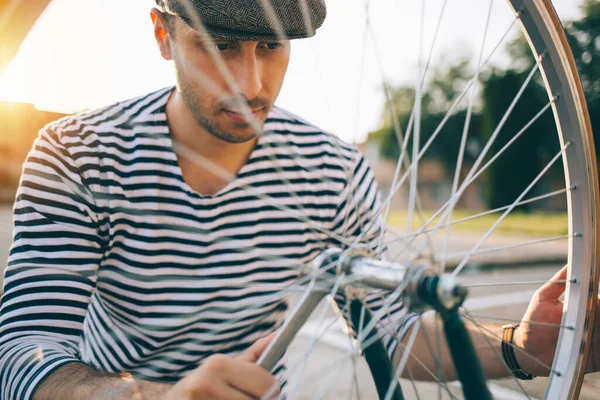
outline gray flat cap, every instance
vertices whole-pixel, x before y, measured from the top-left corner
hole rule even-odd
[[[178,15],[191,27],[198,30],[197,20],[200,18],[207,33],[213,37],[247,41],[278,40],[277,31],[278,23],[288,39],[294,39],[312,37],[323,23],[326,16],[326,6],[324,0],[156,0],[158,5],[163,7],[164,11]],[[307,27],[305,14],[308,14],[309,23]],[[272,12],[264,5],[270,3]]]

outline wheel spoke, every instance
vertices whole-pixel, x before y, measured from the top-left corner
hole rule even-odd
[[[442,334],[441,335],[442,330],[440,318],[436,316],[435,321],[435,347],[436,351],[437,359],[436,363],[437,367],[438,378],[445,382],[443,375],[443,371],[442,358],[441,354],[442,352],[442,342],[441,338]],[[442,400],[441,399],[442,392],[440,387],[438,389],[438,399]],[[424,331],[425,335],[426,335],[425,329]]]
[[[486,333],[481,326],[477,325],[466,311],[465,312],[470,322],[475,324],[481,335],[485,340],[489,346],[494,352],[497,358],[506,368],[509,375],[518,386],[522,392],[527,398],[531,400],[531,398],[517,378],[514,375],[502,356],[497,350]]]
[[[407,145],[411,134],[415,113],[415,107],[413,107],[409,121],[406,135],[403,139],[402,131],[399,125],[399,121],[388,85],[382,78],[383,87],[386,100],[391,112],[393,128],[400,146],[400,155],[397,164],[392,182],[392,189],[387,199],[383,203],[376,215],[380,215],[383,211],[383,221],[387,222],[391,204],[391,200],[401,185],[394,191],[401,167],[404,166],[408,172],[411,162],[407,152]],[[417,91],[420,93],[423,87],[433,54],[447,2],[447,0],[444,0],[437,22],[433,39],[424,71],[420,75],[420,82],[417,86]],[[424,220],[420,198],[417,190],[414,193],[418,218],[423,222]],[[377,49],[375,52],[379,67],[380,73],[383,78],[383,68],[379,52]],[[429,237],[425,237],[431,254],[434,254],[434,250],[433,245]],[[383,231],[380,237],[380,241],[383,240]]]
[[[450,198],[455,199],[461,174],[463,161],[472,114],[474,102],[477,92],[477,85],[479,78],[479,72],[477,72],[474,79],[475,82],[471,90],[468,103],[467,112],[460,144]],[[490,0],[484,32],[477,65],[477,71],[480,70],[482,60],[492,13],[493,0]],[[441,274],[445,271],[446,264],[445,260],[447,256],[449,235],[451,226],[447,225],[444,235],[441,255],[442,259],[440,263],[438,272]],[[452,222],[454,206],[458,203],[458,197],[449,204],[445,223],[449,224]]]
[[[402,374],[407,363],[411,352],[421,327],[421,321],[417,320],[413,326],[411,333],[406,346],[403,350],[402,356],[395,371],[394,375],[395,379],[392,382],[390,386],[384,399],[386,400],[390,400],[392,397],[395,389],[398,384],[398,380]]]
[[[519,133],[518,133],[479,170],[477,168],[487,153],[492,144],[489,142],[496,138],[491,137],[483,151],[481,153],[462,184],[454,198],[449,199],[437,212],[431,217],[428,220],[423,226],[407,243],[403,249],[401,249],[397,256],[399,256],[415,238],[429,227],[429,225],[439,217],[442,220],[447,214],[449,204],[454,201],[463,194],[467,187],[473,182],[496,160],[532,125],[554,102],[557,98],[554,98],[523,127]],[[443,225],[443,221],[441,221],[430,231],[436,232]],[[507,207],[507,209],[517,205],[513,203]]]
[[[436,225],[435,227],[426,229],[422,232],[432,232],[437,229],[456,225],[492,214],[495,214],[510,208],[511,205],[504,206],[472,215],[455,220],[448,224]],[[574,188],[564,188],[566,189],[561,189],[542,195],[518,202],[516,205],[519,206],[532,203],[565,193]],[[387,228],[388,233],[392,233],[396,237],[382,243],[386,246],[400,241],[406,241],[419,235],[419,232],[412,235],[406,235],[398,233],[394,233],[393,229]],[[417,251],[416,247],[409,245],[413,250]]]
[[[327,331],[335,325],[337,319],[332,319],[321,331],[316,333],[314,337],[313,337],[309,346],[310,348],[304,352],[301,360],[288,370],[288,375],[291,381],[293,378],[295,381],[294,385],[292,388],[291,392],[294,392],[296,388],[300,383],[306,367],[309,358],[319,341]],[[354,354],[352,352],[342,358],[345,361],[347,356],[353,357]],[[312,382],[313,380],[312,376],[306,381]],[[345,312],[346,310],[342,308],[341,312]],[[319,377],[322,375],[318,374],[315,376]]]
[[[406,369],[407,373],[415,394],[417,400],[419,400],[422,398],[419,396],[419,392],[415,383],[415,381],[412,375],[412,373],[410,367],[407,365]]]
[[[408,210],[407,232],[409,235],[412,231],[413,218],[416,194],[419,159],[414,157],[419,153],[419,148],[421,135],[422,113],[422,90],[421,79],[417,79],[415,86],[415,121],[412,145],[412,157],[414,161],[414,165],[411,170],[409,187]],[[422,77],[422,65],[423,35],[425,19],[425,9],[426,1],[422,0],[421,5],[420,28],[418,58],[418,77]],[[394,120],[397,120],[397,116],[394,116]]]
[[[522,242],[514,244],[499,246],[492,247],[488,248],[480,249],[476,251],[472,251],[460,252],[448,254],[446,260],[451,259],[455,257],[464,257],[469,256],[471,257],[476,255],[497,252],[504,250],[517,248],[532,245],[562,240],[568,239],[574,237],[569,235],[563,235],[561,236],[541,239]]]
[[[303,375],[305,367],[307,363],[309,355],[311,354],[317,345],[319,340],[325,332],[335,324],[336,318],[331,322],[320,332],[319,331],[325,320],[326,315],[328,310],[327,307],[323,307],[320,315],[317,321],[317,331],[311,341],[301,362],[300,361],[297,365],[298,374],[296,384],[300,381],[300,379]],[[342,274],[336,281],[331,290],[329,294],[331,298],[334,298],[339,289],[344,277],[344,274]],[[343,307],[347,310],[347,304]],[[344,311],[341,311],[343,316]]]
[[[362,58],[359,77],[359,83],[357,107],[355,117],[355,122],[356,130],[355,130],[352,142],[354,143],[358,133],[358,123],[360,112],[360,101],[361,97],[360,95],[363,84],[364,70],[366,59],[367,40],[369,25],[369,8],[370,2],[369,0],[365,0],[364,4],[365,8],[365,19],[366,17],[365,29],[363,35]],[[364,222],[361,218],[353,195],[352,190],[348,190],[348,194],[346,200],[347,204],[352,203],[362,231],[365,229]],[[346,236],[347,232],[350,213],[346,213],[342,229],[343,236]],[[351,182],[352,173],[350,165],[346,171],[347,181]]]
[[[318,369],[306,377],[306,382],[314,382],[319,381],[324,378],[322,377],[329,374],[333,370],[339,369],[343,369],[344,365],[347,363],[349,359],[358,357],[361,355],[353,352],[349,352]],[[331,384],[333,380],[329,380],[329,384]]]
[[[300,212],[289,207],[280,204],[258,189],[248,185],[242,185],[243,189],[247,190],[257,197],[267,201],[274,207],[294,215],[298,220],[309,224],[312,228],[325,234],[347,245],[351,243],[349,240],[337,234],[318,225]],[[212,173],[225,179],[234,179],[235,177],[229,172],[213,162],[199,155],[195,152],[182,144],[178,143],[173,143],[176,152],[181,154],[199,166],[210,169]]]
[[[572,327],[560,324],[547,323],[528,320],[524,320],[514,319],[502,317],[485,316],[483,315],[473,314],[469,312],[468,314],[470,318],[477,318],[482,319],[502,321],[523,324],[535,325],[544,326],[557,327],[561,329],[567,329],[572,330]],[[555,282],[560,282],[559,280]]]
[[[446,382],[439,380],[437,376],[430,370],[427,367],[420,359],[413,354],[409,352],[412,359],[416,361],[419,365],[432,379],[434,381],[439,385],[445,389],[447,394],[451,397],[452,400],[457,400],[456,396],[452,394]],[[398,347],[399,345],[405,352],[407,347],[399,341]]]
[[[452,397],[454,397],[451,392],[444,377],[443,370],[441,352],[441,343],[438,343],[440,338],[439,319],[436,315],[435,340],[435,350],[432,345],[431,339],[425,328],[422,332],[425,340],[426,345],[430,354],[434,360],[436,367],[437,376],[436,379],[439,383],[438,398],[441,397],[441,389],[443,389]],[[421,321],[422,326],[423,324],[422,314],[420,315],[419,318]]]
[[[379,72],[382,78],[382,84],[387,104],[392,116],[392,126],[397,140],[400,145],[400,154],[395,171],[392,186],[393,189],[398,177],[399,173],[403,164],[409,172],[410,158],[407,151],[408,142],[411,135],[410,122],[406,135],[403,136],[401,128],[399,124],[399,120],[391,94],[389,86],[384,77],[383,67],[380,54],[375,43],[372,44],[375,48],[375,53],[379,68]],[[388,200],[381,205],[375,215],[379,217],[385,208],[385,214],[382,221],[387,222],[387,216],[390,208],[393,195],[398,189],[391,191]],[[422,210],[419,203],[420,203],[418,192],[415,192],[417,207],[417,214],[422,221],[424,221]],[[430,240],[427,239],[431,251],[433,252],[433,246]],[[370,224],[365,230],[366,233],[371,228]],[[381,241],[383,237],[383,231],[379,239]]]
[[[487,287],[502,286],[525,285],[542,285],[546,283],[565,283],[569,281],[563,280],[548,280],[550,281],[542,280],[537,280],[535,281],[510,281],[506,282],[484,283],[462,284],[462,286],[467,287]]]
[[[423,147],[417,158],[420,158],[443,127],[458,105],[462,100],[476,79],[472,78],[463,90],[454,101],[443,120],[427,142]],[[391,187],[390,192],[375,214],[380,215],[387,205],[391,202],[393,197],[406,179],[407,174],[409,174],[413,164],[411,164],[406,170],[399,182],[394,186]],[[481,68],[477,69],[476,74],[480,73],[489,62],[509,34],[518,19],[517,16],[512,22],[499,41],[492,50],[486,61],[482,64]],[[367,231],[371,226],[367,226]],[[358,243],[358,239],[357,237],[356,243]]]
[[[346,204],[351,204],[362,231],[364,228],[364,222],[360,212],[352,190],[348,190],[348,194],[346,200]],[[307,32],[313,32],[309,12],[308,0],[301,0],[304,26]],[[347,182],[351,182],[353,177],[352,165],[349,163],[344,168]],[[342,227],[342,235],[344,238],[347,234],[348,224],[350,213],[347,212]],[[367,28],[365,28],[363,48],[363,59],[362,68],[364,68],[364,55],[366,52],[366,44]],[[338,154],[342,154],[340,143],[338,141],[334,141]],[[365,14],[368,18],[368,7],[370,0],[365,0]],[[269,7],[270,17],[277,19],[273,12],[272,7]],[[362,86],[362,78],[363,74],[362,71],[359,80],[361,82],[358,87]],[[260,0],[264,3],[270,0]],[[356,114],[356,118],[358,121],[358,111]],[[317,60],[316,54],[315,50],[315,60]],[[322,86],[324,86],[322,80],[321,82]],[[356,123],[357,128],[358,130],[358,123]],[[354,140],[356,137],[356,131],[355,133]],[[368,27],[368,19],[366,26]]]
[[[325,399],[327,394],[328,394],[330,389],[333,385],[334,382],[338,382],[341,375],[344,371],[348,361],[354,362],[358,355],[356,355],[349,357],[349,360],[348,360],[338,368],[337,367],[337,372],[335,376],[329,379],[326,378],[331,374],[331,371],[325,374],[324,378],[328,381],[325,385],[321,385],[318,392],[312,398],[321,399]]]
[[[545,363],[521,349],[512,343],[507,344],[516,351],[520,352],[520,353],[525,355],[532,360],[552,373],[556,374],[560,374]],[[498,340],[502,341],[502,338],[484,326],[478,323],[467,315],[462,314],[465,316],[466,320],[467,319],[477,327],[482,330],[486,332],[491,336]]]
[[[201,154],[196,154],[193,157],[193,162],[227,182],[231,182],[235,179],[235,175],[229,173],[213,162],[204,157],[204,162],[200,161]],[[224,61],[220,54],[212,48],[208,48],[212,59],[217,65],[219,71],[233,93],[238,93],[237,87],[237,83],[225,65]],[[278,171],[283,183],[289,188],[290,194],[293,198],[297,200],[295,203],[300,211],[295,214],[306,214],[299,198],[296,192],[283,171],[274,151],[267,154]],[[240,108],[247,123],[251,125],[258,136],[264,135],[263,128],[253,116],[249,107],[245,102],[236,97],[236,106]],[[276,35],[281,40],[286,40],[287,38],[283,29],[281,23],[277,17],[269,0],[261,0],[261,6],[264,12],[272,18]],[[186,8],[188,15],[192,16],[194,27],[200,32],[205,34],[207,30],[199,17],[194,11],[192,6],[189,1],[182,2]],[[216,94],[221,95],[221,91],[210,80],[205,77],[201,77],[201,84],[205,84],[208,89],[212,88]],[[174,148],[181,150],[176,152],[180,154],[184,153],[191,157],[191,149],[182,143],[173,143]],[[355,209],[357,217],[362,226],[361,216],[356,209],[357,207],[353,197],[349,196],[351,203]],[[342,151],[339,143],[334,141],[336,147],[339,155],[342,156]],[[343,236],[337,235],[335,236],[329,235],[342,243],[347,243],[340,238]],[[326,234],[312,223],[310,225],[315,229]],[[307,9],[306,0],[302,0],[303,5],[303,9]],[[350,178],[350,166],[346,171],[347,177]],[[316,171],[316,168],[309,168],[310,171]],[[323,182],[330,181],[322,177]],[[273,149],[272,145],[268,142],[268,146]],[[302,220],[307,223],[307,218]],[[304,20],[305,24],[310,21]],[[309,30],[311,25],[306,26]]]
[[[233,93],[240,93],[239,87],[233,76],[231,74],[220,54],[212,46],[208,46],[207,48],[213,62],[215,62],[221,75],[225,80],[229,90]],[[204,36],[211,36],[207,34],[206,28],[199,15],[195,12],[194,7],[189,0],[182,2],[187,15],[191,17],[193,26],[193,28],[199,32]],[[251,125],[256,133],[262,133],[262,128],[257,120],[253,116],[248,104],[235,96],[234,100],[236,104],[242,111],[247,123]],[[278,27],[281,28],[280,22],[276,17],[273,23]],[[264,7],[264,2],[269,0],[261,0]],[[217,91],[221,95],[221,90]],[[282,31],[277,34],[282,33]]]
[[[517,204],[545,174],[550,168],[563,154],[570,145],[571,142],[567,142],[563,147],[552,159],[548,164],[536,177],[518,197],[515,201],[498,219],[494,224],[478,242],[474,247],[463,259],[452,273],[453,277],[460,273],[471,257],[485,241],[496,229],[499,225],[516,206],[516,202]]]
[[[352,357],[353,368],[354,366],[353,373],[353,390],[357,393],[357,397],[361,396],[360,395],[360,389],[357,368],[356,363],[356,359]],[[356,328],[356,332],[362,331],[364,324],[365,315],[366,307],[363,301],[361,308],[361,312],[360,314],[358,327]],[[350,330],[347,330],[347,336],[348,340],[351,347],[355,345],[353,342],[354,338]],[[351,391],[348,398],[352,399],[353,391]]]
[[[372,332],[376,328],[376,324],[381,320],[386,313],[389,308],[400,296],[403,292],[405,288],[405,283],[397,288],[386,298],[384,303],[380,309],[373,315],[370,322],[361,333],[358,333],[358,340],[361,344],[363,341],[368,342],[364,338]]]

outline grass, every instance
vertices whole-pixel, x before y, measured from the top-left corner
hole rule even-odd
[[[499,225],[495,232],[510,235],[537,236],[548,237],[559,236],[568,234],[568,223],[567,212],[560,213],[540,212],[528,213],[516,212],[508,215]],[[485,233],[498,219],[503,213],[494,213],[462,222],[456,224],[452,226],[452,231]],[[406,227],[408,220],[407,210],[392,210],[389,215],[388,226],[400,228]],[[452,220],[455,221],[475,215],[479,212],[468,210],[459,210],[454,210]],[[415,216],[413,224],[413,229],[417,229],[422,226],[419,219]],[[424,216],[426,221],[434,215],[435,211],[424,211]],[[428,226],[433,227],[438,222],[439,217]]]

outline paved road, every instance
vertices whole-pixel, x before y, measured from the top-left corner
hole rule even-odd
[[[322,341],[316,344],[308,359],[301,379],[291,379],[290,386],[297,385],[298,392],[292,399],[304,399],[313,398],[316,394],[325,399],[351,399],[349,391],[353,390],[353,371],[355,366],[361,399],[376,399],[375,390],[371,382],[366,364],[359,357],[354,364],[344,355],[349,348],[349,341],[343,332],[343,325],[339,320],[336,325],[325,334]],[[525,286],[504,285],[499,286],[471,289],[469,306],[474,314],[504,319],[519,319],[525,309],[527,302],[537,285]],[[465,284],[487,282],[536,281],[548,279],[559,268],[558,263],[516,268],[500,268],[476,270],[472,269],[466,270],[461,276]],[[305,348],[311,343],[311,338],[318,326],[315,316],[289,350],[290,365],[298,365],[297,361],[303,357]],[[0,208],[0,260],[6,260],[9,248],[12,228],[10,208]],[[420,397],[415,396],[411,382],[403,382],[406,398],[436,399],[438,391],[436,384],[420,383],[416,385]],[[505,380],[496,382],[492,386],[496,399],[517,399],[525,397],[516,392],[512,381]],[[581,399],[597,399],[600,391],[600,377],[596,375],[589,375]],[[534,382],[525,385],[531,398],[539,398],[543,396],[544,381],[537,378]],[[335,321],[335,314],[326,308],[327,321]],[[456,385],[450,385],[451,391],[460,398],[460,388]],[[320,315],[317,310],[314,315]],[[326,392],[320,393],[325,388]]]

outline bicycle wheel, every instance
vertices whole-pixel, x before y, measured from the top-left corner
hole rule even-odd
[[[400,148],[393,179],[383,204],[378,210],[387,219],[393,195],[406,199],[408,233],[395,235],[388,230],[386,243],[394,260],[406,264],[413,260],[428,260],[442,272],[451,260],[452,242],[447,236],[463,234],[449,230],[467,220],[486,214],[490,210],[452,221],[452,210],[469,185],[500,157],[528,156],[510,151],[511,146],[528,146],[543,136],[534,129],[539,118],[551,107],[557,132],[556,151],[536,172],[512,201],[492,210],[502,213],[486,233],[471,242],[471,248],[453,254],[458,257],[452,273],[457,276],[477,256],[546,243],[567,242],[564,258],[570,266],[559,341],[553,365],[548,365],[550,378],[524,383],[515,381],[493,383],[497,395],[510,387],[509,396],[560,398],[577,398],[581,387],[595,311],[598,277],[596,258],[597,241],[595,220],[598,194],[597,171],[590,125],[582,89],[566,37],[552,4],[548,1],[508,1],[515,23],[529,42],[535,60],[509,102],[503,105],[506,109],[468,169],[463,165],[477,96],[471,94],[507,33],[499,29],[497,43],[486,43],[486,38],[493,35],[490,31],[491,17],[502,12],[491,2],[483,4],[481,19],[486,21],[478,54],[472,78],[456,77],[463,85],[456,96],[446,101],[447,112],[437,126],[425,128],[419,120],[424,112],[427,90],[436,90],[426,76],[433,62],[436,42],[442,34],[441,23],[446,13],[455,19],[452,26],[460,25],[459,17],[446,9],[446,2],[437,2],[434,12],[423,4],[414,17],[420,21],[419,38],[412,50],[417,53],[419,71],[412,95],[414,103],[406,119],[402,120],[389,83],[394,74],[385,65],[386,51],[379,52],[377,38],[401,36],[382,15],[395,11],[400,15],[403,9],[392,3],[366,2],[354,5],[363,19],[364,39],[357,63],[363,75],[369,63],[378,65],[371,68],[379,73],[386,99],[386,111]],[[302,387],[300,396],[332,398],[331,385],[344,394],[339,398],[360,394],[359,376],[370,376],[353,358],[366,337],[357,331],[350,341],[323,328],[333,323],[334,319],[323,322],[328,313],[325,307],[304,331],[312,332],[312,339],[300,339],[296,348],[300,358],[295,365],[295,381],[290,385],[292,394]],[[480,248],[504,218],[519,206],[546,199],[556,195],[565,196],[568,235],[516,240],[487,248]],[[450,167],[448,175],[454,178],[452,188],[436,212],[426,218],[420,191],[419,159],[426,158],[427,151],[436,152],[432,144],[451,129],[444,127],[450,116],[461,111],[465,113],[460,138],[455,136],[457,154],[455,172]],[[314,384],[314,378],[337,365],[306,367],[308,358],[326,351],[316,339],[324,336],[325,341],[349,351],[352,369],[362,368],[361,372],[346,372],[352,379],[350,394],[331,377],[324,383]],[[529,86],[535,84],[545,87],[549,99],[541,109],[536,109],[518,130],[501,139],[501,132],[508,130],[505,126],[515,108],[527,106],[518,102]],[[494,272],[463,277],[468,287],[489,289],[521,284],[534,288],[542,282],[494,278]],[[535,187],[554,163],[563,160],[564,177],[562,189],[544,192]],[[485,332],[476,319],[512,321],[515,317],[496,312],[482,313],[476,299],[464,307],[467,318]],[[443,374],[429,371],[440,386],[438,396],[460,397],[460,392],[444,382]],[[432,235],[445,230],[441,251],[432,246]],[[427,399],[432,393],[411,382],[415,397],[423,390]],[[313,368],[318,368],[299,384],[298,375]],[[427,34],[423,25],[430,20],[436,21]],[[539,136],[528,141],[520,138],[526,134]],[[421,218],[420,228],[413,227],[413,219]],[[397,193],[405,182],[407,187],[403,195]],[[365,397],[376,396],[371,390]],[[385,21],[378,25],[377,16]],[[503,140],[503,146],[492,143]],[[335,7],[329,14],[334,19]],[[427,39],[432,46],[425,47]],[[270,7],[263,1],[266,11]],[[523,290],[515,295],[523,296]]]
[[[417,76],[408,92],[395,91],[392,86],[395,51],[381,51],[378,39],[408,37],[385,17],[404,14],[394,2],[346,1],[330,5],[329,20],[359,18],[361,30],[351,24],[349,35],[359,33],[360,51],[351,52],[359,57],[357,86],[362,86],[367,70],[377,71],[386,100],[384,113],[397,141],[393,178],[380,200],[373,189],[350,183],[370,178],[371,172],[349,146],[281,110],[271,117],[261,132],[260,155],[236,177],[178,142],[168,143],[181,156],[230,182],[238,181],[234,192],[255,200],[267,200],[278,217],[270,221],[265,209],[250,217],[257,221],[253,231],[211,239],[211,230],[180,226],[188,246],[201,244],[213,250],[219,267],[231,264],[216,250],[223,241],[240,242],[238,256],[252,258],[252,269],[221,274],[224,287],[213,290],[197,311],[181,313],[181,326],[160,328],[142,313],[164,299],[163,293],[144,292],[136,304],[119,296],[119,283],[104,275],[96,291],[105,291],[106,308],[92,310],[94,318],[114,311],[117,332],[105,335],[96,330],[93,335],[102,345],[87,344],[87,361],[104,370],[126,369],[119,361],[126,339],[132,335],[145,357],[159,360],[151,369],[142,365],[132,373],[136,379],[177,378],[188,371],[209,352],[234,354],[266,332],[284,325],[294,297],[313,291],[329,294],[344,315],[348,299],[359,298],[374,314],[372,322],[349,330],[327,302],[322,304],[288,351],[286,394],[291,398],[375,398],[366,367],[359,358],[374,336],[382,336],[390,354],[400,345],[398,374],[406,393],[417,398],[461,398],[460,387],[446,381],[444,368],[421,370],[434,384],[415,383],[421,354],[428,354],[434,366],[440,365],[440,333],[426,339],[428,346],[415,356],[412,349],[423,321],[421,314],[407,314],[396,300],[403,287],[389,293],[360,286],[340,292],[341,276],[307,273],[306,264],[334,244],[346,251],[360,251],[378,257],[387,250],[390,259],[404,265],[426,265],[440,272],[449,271],[474,292],[473,301],[464,303],[464,316],[483,332],[489,328],[479,320],[512,322],[516,316],[501,313],[496,303],[507,289],[521,284],[529,290],[507,294],[519,314],[533,292],[555,267],[543,267],[543,278],[529,279],[530,269],[517,270],[503,280],[492,269],[473,274],[482,255],[557,243],[566,248],[562,256],[569,266],[559,340],[547,381],[540,378],[526,384],[513,379],[491,382],[497,393],[527,397],[578,398],[594,324],[598,283],[597,242],[598,180],[591,128],[581,84],[562,26],[549,0],[509,0],[503,12],[492,1],[484,2],[481,28],[475,27],[477,18],[460,10],[481,8],[467,2],[452,14],[450,33],[465,25],[473,36],[482,36],[469,76],[454,75],[454,84],[445,92],[431,71],[440,61],[436,52],[445,33],[441,24],[448,12],[446,0],[414,8],[420,38],[409,40],[409,50],[416,52]],[[508,203],[455,219],[453,213],[477,180],[490,179],[490,167],[506,157],[530,157],[527,146],[542,140],[552,152]],[[491,68],[499,49],[517,26],[531,45],[533,63],[520,79],[509,102],[496,101],[505,110],[486,136],[474,132],[474,115],[489,106],[475,89],[498,71]],[[512,240],[498,239],[496,246],[481,248],[510,213],[521,207],[552,199],[564,205],[565,234]],[[429,174],[449,142],[456,152],[446,173],[448,184],[434,196],[426,196],[426,161]],[[515,109],[527,107],[519,102],[530,87],[544,87],[549,98],[530,114],[517,132],[506,132]],[[323,192],[345,179],[350,182],[337,193],[343,201],[331,219],[310,202],[317,189]],[[296,125],[296,136],[327,138],[327,143],[303,147],[301,139],[294,147],[295,153],[270,137],[284,125]],[[385,233],[377,221],[389,221],[392,201],[406,206],[405,233],[392,227]],[[502,213],[476,239],[455,228],[493,213]],[[278,181],[288,192],[263,190],[261,186],[243,183],[243,179],[261,172]],[[557,135],[552,141],[532,128],[551,111]],[[165,222],[176,217],[171,210],[148,206],[144,218]],[[176,249],[162,248],[147,264],[158,266],[170,256],[180,261],[185,256]],[[281,234],[282,240],[260,245],[251,244],[262,229]],[[491,22],[499,14],[498,43],[487,43]],[[163,353],[182,345],[180,334],[193,343],[177,353],[185,362]],[[115,309],[141,310],[132,323]],[[302,166],[304,180],[295,179],[294,164],[311,160]],[[336,175],[319,177],[320,166],[337,169]],[[555,173],[562,159],[562,187],[556,188]],[[135,323],[143,325],[144,339],[129,329]],[[105,110],[80,117],[83,122],[99,118]],[[454,249],[453,237],[467,237],[469,241]],[[131,380],[102,398],[115,397]],[[262,2],[266,14],[274,15],[268,0]],[[211,326],[208,331],[192,326],[200,321]],[[331,37],[339,44],[338,25],[325,28],[337,30]],[[234,301],[236,297],[251,296],[252,303]],[[453,135],[447,125],[458,120]],[[203,31],[202,22],[196,19],[194,28]],[[235,212],[227,218],[250,218]],[[451,136],[440,147],[435,144],[445,136]],[[156,287],[160,289],[163,277],[156,277]],[[414,103],[402,110],[406,98]],[[435,21],[427,34],[425,23]],[[352,62],[338,55],[346,67]],[[283,374],[279,363],[273,372]],[[224,321],[215,314],[229,315]],[[543,180],[552,172],[554,180]],[[103,347],[110,356],[102,358]],[[468,140],[474,134],[480,142]],[[301,2],[304,11],[310,2]],[[481,301],[490,292],[493,298]],[[505,364],[497,354],[499,366]]]
[[[588,289],[597,287],[598,272],[595,266],[596,236],[594,223],[597,204],[597,185],[596,168],[591,131],[583,94],[573,59],[569,50],[562,27],[550,2],[511,1],[510,4],[539,64],[533,68],[522,88],[535,82],[538,67],[550,100],[546,105],[552,108],[558,133],[559,151],[554,160],[562,159],[564,164],[564,193],[567,198],[569,233],[561,237],[526,240],[483,250],[487,252],[533,245],[540,241],[564,240],[568,242],[568,259],[570,284],[565,297],[565,314],[561,324],[562,328],[555,358],[548,381],[541,383],[539,379],[530,384],[512,384],[516,392],[532,392],[541,397],[540,386],[545,386],[545,398],[577,398],[580,389],[591,332],[588,328],[593,320],[596,292]],[[411,110],[410,119],[404,122],[407,134],[403,136],[399,121],[394,121],[398,146],[409,150],[400,152],[400,158],[396,163],[396,175],[389,191],[393,195],[404,180],[408,182],[407,194],[408,222],[410,226],[414,214],[421,212],[419,205],[420,199],[418,187],[419,176],[417,172],[418,160],[426,152],[432,136],[445,134],[441,128],[447,121],[443,119],[427,140],[407,139],[411,132],[414,138],[421,133],[417,121],[421,112],[419,102],[417,98]],[[418,50],[429,57],[421,60],[420,73],[422,85],[426,88],[426,76],[439,28],[439,23],[444,15],[446,3],[441,1],[437,7],[441,10],[435,32],[430,33],[431,49],[423,49],[423,43]],[[384,29],[374,29],[376,11],[369,10],[370,2],[365,2],[365,18],[369,20],[363,24],[366,36],[379,34],[379,38],[386,34]],[[477,255],[483,242],[495,228],[496,223],[473,248],[461,253],[462,260],[456,264],[455,274],[464,268],[471,257]],[[411,241],[427,235],[427,231],[435,231],[444,225],[438,222],[433,229],[427,229],[427,225],[433,225],[430,217],[420,229],[414,229],[411,235],[399,235]],[[528,185],[515,200],[500,209],[507,215],[527,199],[526,194],[532,188]],[[471,170],[464,179],[463,184],[479,176],[497,155],[490,153],[487,165],[478,169],[477,159]],[[382,79],[387,98],[387,111],[393,120],[400,119],[392,105],[389,83]],[[410,245],[402,244],[401,250],[393,255],[396,260],[407,261],[412,255],[405,250]],[[316,353],[314,339],[308,351],[299,348],[301,363],[306,362],[307,354]],[[465,192],[457,174],[452,192],[449,197]],[[456,170],[460,171],[466,143],[463,137],[463,144],[458,150]],[[424,259],[440,260],[439,251],[425,249]],[[475,280],[467,279],[471,287],[486,286],[484,274]],[[316,338],[324,333],[318,329],[324,322],[317,320],[310,325]],[[449,114],[455,113],[460,100],[454,99],[448,103]],[[522,89],[515,96],[505,115],[509,115],[522,93]],[[332,395],[320,389],[307,392],[318,397]],[[422,100],[425,95],[419,92],[422,88],[416,84],[413,96]],[[506,120],[499,121],[492,135],[500,133]],[[530,127],[530,120],[520,132],[513,132],[515,140]],[[483,62],[483,43],[478,63],[483,64],[489,62],[489,57]],[[489,17],[483,34],[484,44],[490,21]],[[381,64],[384,53],[372,56]],[[499,146],[494,148],[499,156],[506,150]],[[472,106],[472,102],[466,108],[468,122]],[[468,81],[461,97],[467,92],[472,81]],[[494,320],[494,313],[479,316]],[[535,200],[540,197],[545,198],[547,192],[537,196],[528,196]],[[360,393],[355,374],[354,391]],[[448,396],[456,396],[445,384]],[[427,9],[423,5],[420,24]],[[381,8],[390,7],[393,11],[393,4],[384,4]],[[467,121],[463,132],[470,133]],[[340,338],[332,337],[327,340],[339,342]],[[476,66],[475,79],[481,74]],[[540,167],[540,171],[549,168],[548,164]],[[484,148],[478,158],[483,161]],[[455,206],[456,201],[451,201],[450,210]],[[438,261],[442,269],[446,261]],[[535,120],[540,114],[531,114]],[[489,5],[490,14],[493,6],[491,1]],[[518,141],[507,144],[517,146]],[[444,382],[443,377],[436,377],[439,381]],[[361,56],[367,58],[365,49]],[[378,51],[374,42],[374,54]],[[416,397],[419,391],[414,385]],[[420,35],[425,35],[423,26]],[[497,387],[500,391],[506,384]],[[370,61],[358,60],[364,64]],[[404,174],[399,173],[404,166]],[[495,286],[503,286],[498,281]],[[572,349],[582,349],[578,353]],[[372,7],[376,8],[377,4],[373,2]],[[495,141],[493,136],[488,143]],[[539,180],[540,176],[536,176],[534,180]],[[412,140],[412,148],[408,143]]]

